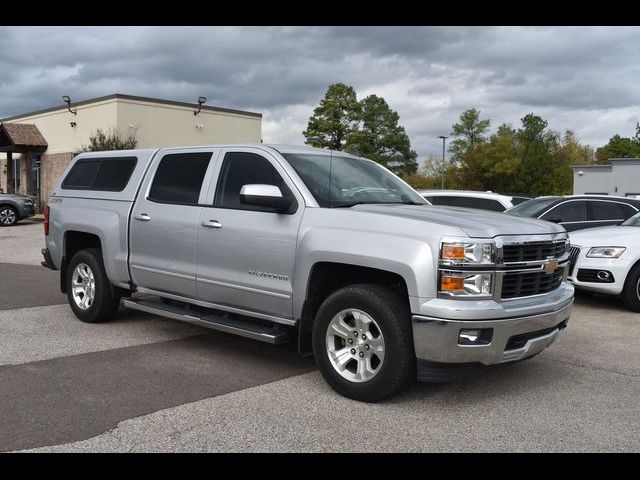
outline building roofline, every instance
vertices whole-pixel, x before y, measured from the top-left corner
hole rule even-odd
[[[72,107],[81,106],[108,100],[117,99],[129,100],[168,105],[186,107],[192,108],[197,107],[197,104],[154,98],[115,93],[110,95],[102,96],[76,102],[72,102]],[[239,114],[259,118],[263,118],[261,113],[221,107],[202,105],[202,110],[218,112]],[[27,117],[59,110],[66,110],[68,105],[64,104],[61,106],[56,106],[0,119],[1,122],[16,120]]]
[[[612,165],[574,165],[570,167],[573,169],[611,169]]]

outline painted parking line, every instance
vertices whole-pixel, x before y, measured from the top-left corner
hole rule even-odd
[[[18,365],[0,366],[0,405],[0,451],[5,451],[65,443],[88,438],[115,427],[120,421],[170,407],[266,383],[314,370],[313,359],[300,357],[290,349],[260,343],[219,333],[211,333],[172,341],[84,354]]]

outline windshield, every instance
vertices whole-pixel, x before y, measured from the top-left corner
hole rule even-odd
[[[538,216],[547,208],[561,197],[546,197],[544,198],[534,199],[528,200],[506,210],[504,213],[510,215],[522,217],[532,217],[534,218]]]
[[[344,207],[360,204],[385,203],[400,204],[428,204],[425,199],[393,174],[375,162],[366,159],[331,155],[324,155],[300,153],[284,153],[283,155],[303,181],[321,207]]]
[[[637,214],[631,217],[621,224],[623,226],[631,226],[640,227],[640,213],[637,213]]]

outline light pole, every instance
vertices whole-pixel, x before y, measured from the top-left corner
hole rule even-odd
[[[441,135],[436,138],[438,138],[442,139],[442,163],[441,182],[441,189],[444,190],[445,184],[445,142],[448,137],[446,136]]]

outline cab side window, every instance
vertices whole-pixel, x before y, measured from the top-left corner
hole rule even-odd
[[[273,165],[264,157],[255,153],[243,152],[229,152],[225,154],[217,183],[214,201],[214,207],[231,209],[273,212],[272,208],[240,203],[240,193],[242,186],[250,184],[263,184],[277,186],[285,197],[294,197],[282,178]]]

